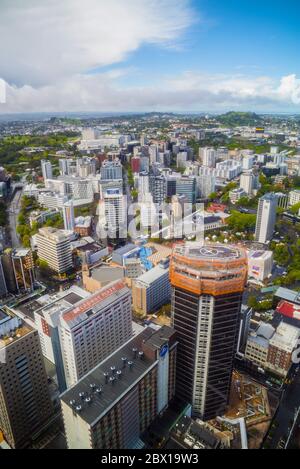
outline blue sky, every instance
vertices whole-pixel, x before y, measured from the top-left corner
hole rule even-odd
[[[300,65],[299,60],[300,30],[299,26],[300,2],[295,0],[263,0],[114,0],[84,0],[84,9],[82,0],[25,0],[1,0],[0,5],[0,37],[7,47],[0,48],[0,77],[6,82],[7,98],[5,104],[0,104],[0,112],[49,111],[148,111],[156,110],[197,111],[247,110],[256,111],[285,111],[300,112]]]
[[[145,45],[129,57],[126,64],[135,70],[128,79],[128,83],[151,81],[155,76],[159,80],[161,75],[168,75],[173,72],[196,71],[225,74],[238,73],[257,75],[265,74],[277,78],[287,74],[294,73],[300,74],[299,48],[300,44],[300,3],[296,0],[288,0],[284,2],[277,0],[252,1],[248,0],[194,0],[191,4],[196,12],[195,23],[189,26],[176,45],[172,48],[162,48],[158,46]]]

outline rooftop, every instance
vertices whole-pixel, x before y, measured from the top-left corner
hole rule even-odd
[[[294,319],[300,320],[300,305],[295,305],[297,304],[290,303],[287,301],[281,301],[278,305],[276,309],[277,312],[286,317]]]
[[[109,283],[113,281],[120,280],[124,278],[124,272],[123,268],[119,267],[113,267],[105,265],[103,265],[92,268],[91,271],[92,278],[100,282],[101,283]]]
[[[282,322],[278,327],[276,332],[270,341],[270,345],[282,349],[287,352],[292,353],[295,347],[300,335],[300,329],[286,323]]]
[[[71,327],[75,326],[89,317],[100,309],[113,302],[129,291],[128,288],[122,280],[117,281],[109,283],[109,284],[90,297],[79,302],[77,306],[63,313],[62,319]]]
[[[136,279],[136,281],[141,282],[145,284],[150,284],[159,278],[167,273],[168,275],[169,273],[169,262],[165,262],[167,263],[161,263],[156,266],[149,271],[143,274]]]
[[[1,315],[2,319],[0,325],[0,350],[10,345],[31,332],[32,332],[32,328],[9,310],[5,310],[1,309]]]
[[[289,301],[293,303],[300,304],[300,293],[286,288],[280,287],[279,287],[274,295],[285,300]]]
[[[201,259],[206,260],[233,260],[238,259],[243,257],[242,252],[240,249],[234,247],[221,245],[207,245],[205,246],[201,244],[191,243],[186,243],[181,245],[176,245],[174,251],[174,255],[178,254],[187,258]]]
[[[146,342],[155,347],[159,347],[165,344],[174,331],[168,327],[163,327],[158,332],[150,328],[145,329],[137,336],[128,342],[90,372],[73,387],[66,391],[61,397],[62,401],[67,405],[73,408],[76,413],[86,422],[91,425],[94,424],[118,401],[149,372],[151,368],[155,366],[156,360],[147,358],[141,351],[143,342]]]

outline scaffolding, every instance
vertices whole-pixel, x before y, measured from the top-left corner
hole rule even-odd
[[[170,271],[170,282],[175,287],[182,288],[192,293],[199,295],[207,294],[208,295],[217,296],[240,292],[244,290],[247,279],[247,274],[248,270],[247,263],[247,257],[244,250],[233,247],[208,246],[207,251],[199,246],[199,252],[197,256],[197,247],[194,246],[192,252],[181,245],[175,247],[171,258]]]

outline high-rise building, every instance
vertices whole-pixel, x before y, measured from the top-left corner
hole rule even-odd
[[[274,232],[276,220],[276,215],[278,204],[278,196],[274,193],[268,193],[259,199],[256,227],[255,236],[255,240],[260,243],[264,244],[268,242],[272,239]]]
[[[178,399],[192,404],[193,414],[198,417],[207,420],[223,414],[228,403],[230,391],[234,357],[238,340],[239,330],[239,320],[243,293],[247,278],[247,257],[243,251],[235,247],[219,245],[212,245],[204,246],[196,243],[187,243],[175,246],[172,255],[170,269],[170,280],[173,287],[172,298],[172,325],[176,331],[179,344],[177,356],[177,381],[176,392]]]
[[[176,372],[176,335],[173,329],[165,326],[157,331],[147,328],[100,364],[84,377],[73,387],[65,392],[61,397],[62,410],[68,449],[137,449],[145,447],[140,437],[149,427],[155,418],[167,408],[169,403],[174,396]]]
[[[101,172],[101,179],[105,180],[114,179],[122,179],[122,165],[119,159],[118,158],[114,160],[107,160],[103,162],[100,172]]]
[[[248,196],[251,196],[254,188],[254,176],[252,172],[250,171],[249,171],[242,173],[242,174],[240,178],[240,188],[243,189]]]
[[[248,171],[252,169],[253,167],[254,159],[254,155],[250,154],[244,156],[242,162],[243,169],[244,171]]]
[[[9,445],[13,448],[22,448],[28,446],[34,436],[52,415],[53,411],[52,403],[49,394],[47,379],[42,356],[38,333],[20,319],[6,310],[0,309],[0,429]]]
[[[162,176],[150,176],[150,191],[152,195],[154,204],[163,204],[165,200],[166,196],[166,181],[164,177]]]
[[[180,196],[183,195],[187,197],[189,203],[190,203],[194,204],[196,200],[196,178],[191,176],[181,176],[183,177],[177,179],[176,182],[176,194]]]
[[[35,279],[34,263],[32,251],[29,249],[22,249],[7,249],[4,253],[1,258],[2,270],[5,280],[7,291],[11,293],[18,293],[21,291],[32,291],[34,287]]]
[[[202,162],[203,166],[214,168],[215,168],[216,164],[216,151],[214,148],[206,147],[202,149],[201,155],[202,157]]]
[[[140,171],[140,157],[138,156],[134,157],[132,157],[131,160],[131,168],[134,174],[135,173],[139,173]]]
[[[53,174],[51,162],[46,160],[42,160],[41,163],[42,175],[44,180],[48,179],[52,179],[53,178]]]
[[[72,200],[70,200],[63,205],[63,214],[64,226],[65,230],[72,231],[74,231],[75,227],[75,222],[74,205]]]
[[[99,210],[100,208],[100,215],[99,219],[106,230],[109,238],[117,238],[127,236],[127,201],[126,197],[123,193],[119,188],[113,188],[107,189],[103,196],[103,200],[100,201]]]
[[[133,281],[132,288],[133,307],[135,311],[145,314],[149,314],[151,312],[155,312],[162,306],[171,302],[171,288],[169,278],[169,260],[163,261],[157,266],[139,277]]]
[[[73,268],[72,254],[70,240],[62,231],[51,227],[44,227],[46,228],[41,228],[36,236],[36,240],[38,253],[38,257],[42,260],[46,261],[51,269],[59,274],[65,273]]]
[[[150,188],[149,173],[147,172],[141,172],[138,176],[138,196],[139,202],[145,201],[144,200],[144,198],[147,197],[150,192]]]
[[[106,286],[88,298],[81,301],[74,307],[63,313],[60,319],[60,325],[59,332],[67,387],[72,386],[99,363],[121,346],[132,337],[132,325],[131,292],[123,281],[115,281]]]
[[[202,198],[208,198],[211,194],[215,192],[216,186],[216,180],[215,176],[211,174],[212,175],[200,176],[196,176],[197,195]]]
[[[47,360],[55,365],[57,383],[60,392],[66,391],[66,382],[63,363],[62,353],[59,336],[59,329],[60,319],[63,313],[73,307],[73,308],[82,300],[89,297],[90,293],[83,289],[73,285],[70,289],[50,295],[46,295],[41,297],[36,300],[36,309],[34,312],[34,319],[35,325],[38,331],[43,355]]]

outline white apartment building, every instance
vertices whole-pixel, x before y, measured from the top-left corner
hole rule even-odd
[[[249,196],[251,196],[253,191],[254,181],[254,176],[252,172],[250,171],[249,171],[242,173],[242,174],[240,178],[240,188],[244,190],[245,193]]]
[[[300,203],[300,190],[294,190],[289,193],[289,206],[292,206],[297,204]]]
[[[122,179],[123,175],[122,165],[120,160],[117,158],[111,161],[109,160],[105,160],[102,165],[100,172],[101,172],[101,180],[111,180]]]
[[[53,175],[52,167],[51,162],[46,160],[42,160],[41,163],[42,174],[44,181],[47,179],[52,179]]]
[[[270,241],[273,237],[276,220],[276,213],[278,205],[278,196],[274,193],[265,194],[265,195],[259,199],[256,227],[255,236],[255,240],[260,243],[264,244]]]
[[[242,163],[243,169],[244,171],[248,171],[252,169],[253,167],[254,159],[254,155],[245,155],[243,158]]]
[[[141,202],[143,201],[146,196],[150,193],[150,182],[149,173],[147,172],[141,172],[137,177],[138,196],[138,200]]]
[[[201,175],[203,176],[196,176],[196,183],[198,196],[204,198],[208,198],[211,194],[215,192],[216,186],[216,180],[214,175],[205,176]]]
[[[123,195],[122,190],[116,188],[107,189],[103,195],[103,199],[101,200],[99,205],[100,213],[99,219],[101,219],[105,226],[105,228],[109,237],[114,238],[119,237],[123,232],[127,234],[127,228],[126,224],[127,220],[127,197]]]
[[[70,200],[63,205],[63,212],[64,226],[65,230],[70,231],[74,231],[75,225],[75,220],[74,205],[72,200]]]
[[[248,274],[249,278],[253,278],[262,282],[268,278],[272,274],[273,264],[273,251],[250,251],[248,254]]]
[[[202,162],[203,166],[214,168],[216,167],[216,161],[217,153],[215,149],[214,148],[206,147],[204,148],[203,148],[201,153],[202,157]]]
[[[38,195],[37,197],[39,204],[50,209],[62,209],[63,205],[68,201],[68,196],[55,193],[56,192],[46,191],[41,191]]]
[[[229,194],[230,201],[234,204],[238,202],[241,198],[246,196],[247,195],[243,188],[236,188],[238,189],[233,189]]]
[[[37,245],[38,257],[43,260],[46,261],[51,269],[59,274],[65,273],[73,267],[70,239],[60,230],[50,227],[44,227],[46,228],[41,228],[35,238]]]
[[[130,291],[123,281],[117,281],[111,283],[88,298],[81,301],[74,307],[63,313],[60,320],[59,334],[67,387],[72,386],[81,378],[108,356],[125,343],[132,337],[132,318],[131,295]]]

